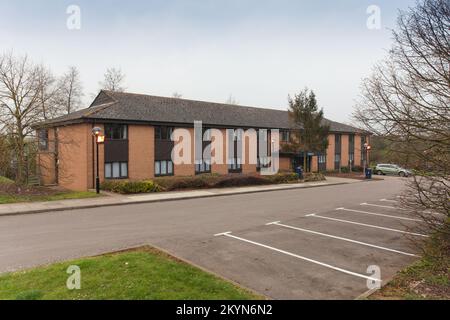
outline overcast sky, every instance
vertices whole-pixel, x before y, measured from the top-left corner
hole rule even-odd
[[[80,69],[87,105],[97,90],[107,67],[120,67],[125,74],[127,91],[157,95],[170,96],[177,90],[184,98],[223,102],[232,94],[240,104],[281,109],[287,109],[287,96],[307,86],[316,92],[320,106],[324,108],[326,117],[335,120],[350,123],[352,110],[359,93],[360,80],[369,74],[373,64],[385,56],[391,42],[390,28],[394,27],[398,9],[405,9],[415,4],[414,0],[338,0],[305,0],[192,0],[128,1],[0,0],[0,52],[13,50],[18,54],[26,53],[34,60],[45,64],[57,74],[64,72],[69,65],[75,65]],[[69,16],[66,12],[68,5],[78,5],[81,10],[81,30],[69,30],[66,25]],[[370,5],[377,5],[381,10],[381,30],[369,30],[365,24],[369,16],[366,11]]]

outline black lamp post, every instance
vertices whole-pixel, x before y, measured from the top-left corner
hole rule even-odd
[[[100,188],[99,169],[99,143],[101,143],[104,141],[104,137],[100,135],[101,131],[101,127],[94,127],[92,130],[92,134],[94,138],[96,146],[96,176],[95,183],[96,193],[99,194],[100,192]]]

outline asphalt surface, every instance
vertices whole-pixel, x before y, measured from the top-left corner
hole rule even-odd
[[[374,181],[335,186],[269,192],[158,203],[142,204],[16,216],[0,217],[0,272],[7,272],[74,258],[89,256],[142,245],[153,245],[164,249],[177,256],[275,299],[353,299],[368,290],[367,283],[376,276],[368,273],[368,266],[376,266],[381,272],[381,280],[389,279],[399,270],[418,259],[416,248],[409,239],[425,239],[419,235],[404,233],[399,231],[414,232],[415,221],[405,212],[396,208],[396,198],[404,186],[405,179],[386,177],[385,181]],[[281,221],[275,224],[265,225],[276,221]]]

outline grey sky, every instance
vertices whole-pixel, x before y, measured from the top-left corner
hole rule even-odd
[[[332,1],[195,0],[175,1],[98,1],[22,0],[8,1],[0,0],[0,52],[12,50],[18,54],[26,53],[36,61],[46,64],[56,73],[61,73],[70,65],[76,65],[80,70],[88,104],[98,89],[98,83],[107,67],[120,67],[126,75],[126,91],[171,96],[174,91],[182,93],[184,98],[223,102],[232,94],[241,104],[282,109],[287,109],[287,95],[297,92],[306,86],[316,91],[320,106],[324,108],[327,118],[349,123],[354,102],[358,95],[361,79],[369,74],[373,64],[384,57],[390,45],[391,32],[387,29],[394,26],[397,11],[414,5],[414,0],[382,1],[350,0]],[[81,7],[81,30],[68,30],[66,9],[71,3]],[[366,27],[367,7],[373,4],[381,8],[381,30],[370,30]]]

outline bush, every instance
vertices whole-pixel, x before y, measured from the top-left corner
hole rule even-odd
[[[324,175],[321,173],[305,173],[304,176],[304,180],[305,182],[320,181],[326,180]]]
[[[262,185],[273,184],[271,183],[274,183],[262,176],[250,175],[229,175],[231,176],[226,176],[222,179],[215,183],[213,187],[217,188],[232,187],[239,186]]]
[[[216,182],[220,180],[221,176],[217,174],[204,174],[195,176],[175,177],[163,177],[155,178],[154,181],[156,183],[166,191],[180,190],[187,189],[192,189],[211,188]]]
[[[341,167],[341,173],[349,173],[350,171],[349,167]]]
[[[274,175],[264,176],[264,177],[268,179],[273,183],[287,183],[298,182],[299,179],[297,174],[292,172],[287,172],[289,173],[279,173]]]
[[[11,180],[3,176],[0,176],[0,184],[14,184],[14,181]]]
[[[108,191],[124,194],[149,193],[162,191],[161,187],[152,181],[148,180],[144,181],[139,181],[117,180],[110,180],[112,181],[107,181],[102,184],[102,189]]]

